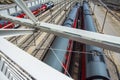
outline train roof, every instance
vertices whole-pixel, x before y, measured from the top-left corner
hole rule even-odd
[[[0,19],[0,24],[2,24],[3,26],[3,24],[8,22],[9,21],[1,20]]]
[[[41,5],[39,3],[38,5],[30,7],[31,12],[32,11],[40,7]]]

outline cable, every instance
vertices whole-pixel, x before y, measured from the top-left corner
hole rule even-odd
[[[68,75],[71,79],[72,78],[68,71],[66,70],[64,66],[60,60],[57,56],[53,49],[50,47],[50,49],[53,53],[57,59],[58,61],[61,65],[65,71],[65,73],[66,71]]]
[[[66,50],[60,49],[53,49],[52,47],[52,50],[56,51],[60,51],[69,52],[73,52],[77,54],[96,54],[94,52],[88,51],[85,52],[77,51]],[[51,48],[40,48],[40,50],[49,50]],[[109,55],[107,54],[99,54],[101,53],[97,54],[98,55]],[[108,53],[111,54],[113,53]]]

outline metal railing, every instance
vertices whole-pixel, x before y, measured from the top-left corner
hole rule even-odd
[[[97,0],[92,0],[89,2],[93,2],[94,6],[93,7],[93,14],[95,10],[95,6],[98,4],[105,8],[106,10],[105,15],[102,26],[101,33],[103,33],[104,28],[106,21],[108,13],[110,13],[116,20],[120,21],[120,17],[119,17],[113,13],[111,9],[103,2],[101,0],[95,1]]]
[[[33,80],[33,78],[28,74],[23,71],[25,70],[23,70],[18,66],[11,60],[2,54],[0,54],[0,70],[4,75],[4,76],[10,80]]]

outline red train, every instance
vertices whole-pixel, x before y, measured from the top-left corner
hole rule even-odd
[[[36,16],[39,15],[40,12],[43,12],[53,7],[54,5],[55,4],[51,1],[48,2],[44,4],[39,5],[41,4],[39,4],[35,6],[30,7],[31,12]],[[0,18],[0,28],[6,29],[11,28],[15,28],[19,26],[19,24],[14,24],[8,21],[2,20]],[[26,16],[26,15],[23,11],[19,11],[19,12],[11,14],[11,16],[14,16],[20,18],[25,18]]]

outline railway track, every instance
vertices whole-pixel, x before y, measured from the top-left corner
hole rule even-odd
[[[11,4],[15,2],[12,0],[1,0],[0,3],[1,4]]]
[[[34,35],[30,35],[20,36],[16,37],[8,38],[9,41],[15,44],[17,41],[17,46],[29,53],[39,59],[42,59],[44,57],[46,50],[47,52],[46,48],[48,48],[54,39],[55,36],[53,34],[49,34],[44,32],[42,32],[39,30],[38,32],[33,34]],[[64,14],[68,13],[68,12],[70,8],[70,4],[69,6],[68,4],[66,9],[68,10],[67,13],[65,9],[64,11],[65,4],[63,4],[64,2],[62,3],[57,6],[53,7],[52,9],[47,11],[43,14],[39,16],[38,17],[39,20],[42,21],[47,22],[51,22],[53,19],[55,24],[59,24],[59,25],[63,22],[65,18]],[[58,8],[58,6],[60,5],[62,4],[62,6]],[[50,14],[51,12],[49,11],[52,11],[52,15]],[[52,18],[50,17],[53,16]],[[47,14],[47,18],[46,16]],[[63,17],[64,15],[64,19]],[[41,49],[42,47],[42,51]]]
[[[116,11],[112,10],[112,11],[117,18],[118,21],[120,21],[120,11]]]
[[[41,13],[38,17],[37,15],[38,20],[42,21],[47,17],[49,16],[50,12],[50,10],[45,11],[44,13]],[[20,37],[24,37],[22,36],[19,36],[15,37],[10,37],[6,39],[15,44],[16,41],[14,41],[20,38]],[[51,9],[55,10],[57,9],[57,6],[56,6]],[[21,26],[18,28],[22,28],[20,27],[25,28],[25,26]],[[61,2],[62,5],[64,2]],[[58,5],[60,5],[59,3]]]
[[[53,34],[48,34],[47,32],[46,36],[45,36],[46,38],[44,38],[42,43],[40,43],[40,45],[38,45],[35,50],[33,50],[32,55],[41,60],[42,60],[47,50],[54,39],[56,37]],[[65,15],[65,11],[64,10],[61,12],[61,16],[57,16],[58,14],[55,15],[54,18],[56,17],[55,21],[54,22],[55,22],[55,24],[59,24],[59,25],[62,24],[63,21],[64,21],[65,18],[64,14]],[[69,9],[70,5],[67,6],[67,9]],[[30,50],[34,48],[31,48]],[[64,19],[63,16],[64,16]],[[44,41],[44,40],[46,40]],[[69,12],[69,11],[68,11]],[[43,44],[42,44],[43,43]],[[29,50],[28,50],[29,51]]]
[[[46,16],[47,18],[48,16],[50,13],[49,14],[50,10],[48,10],[42,14],[36,17],[40,20],[41,22],[41,20],[45,22],[45,18],[47,22]],[[14,43],[16,38],[18,39],[20,36],[16,37],[14,37],[8,38],[9,41],[13,43]],[[56,6],[52,9],[56,10],[57,7]],[[21,27],[22,27],[22,26],[21,25]]]
[[[81,65],[82,61],[81,63],[82,57],[80,53],[74,52],[72,52],[72,56],[70,66],[69,72],[71,76],[74,80],[80,80],[81,78],[80,73],[81,75],[81,70],[80,72],[81,68],[82,63]],[[77,42],[74,42],[73,49],[73,51],[78,51],[78,52],[82,49],[80,49],[81,44]]]

